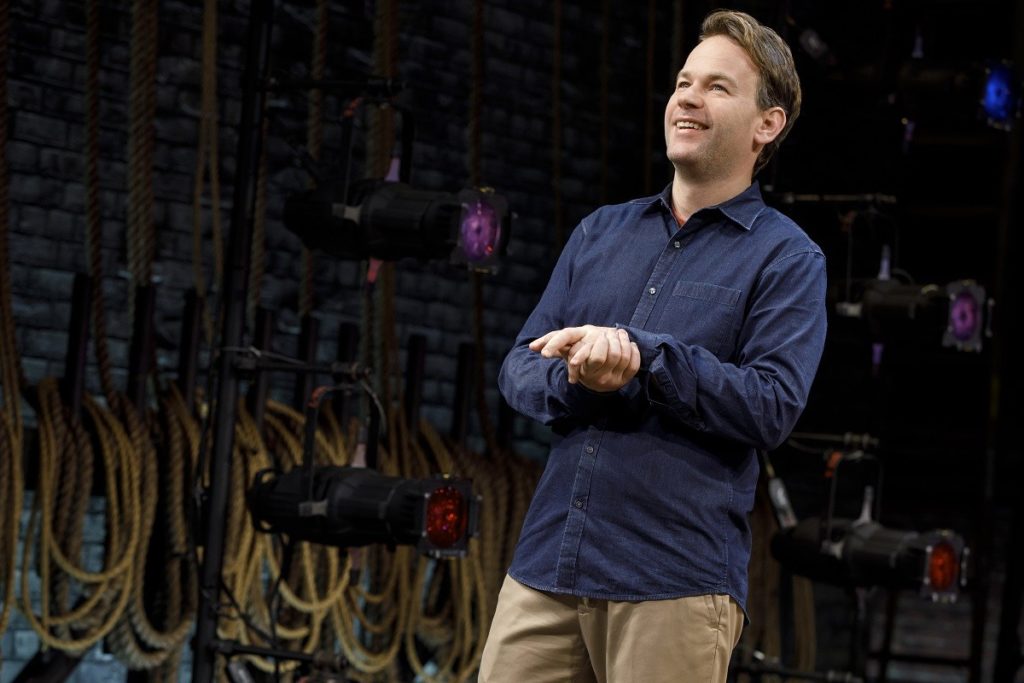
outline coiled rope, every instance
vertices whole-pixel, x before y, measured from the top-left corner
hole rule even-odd
[[[100,450],[107,496],[106,509],[108,528],[103,568],[96,572],[81,567],[81,519],[86,512],[80,504],[74,505],[75,523],[69,523],[69,510],[60,499],[67,495],[66,486],[57,497],[51,482],[62,480],[80,485],[82,478],[75,475],[75,468],[91,477],[92,446],[81,425],[61,404],[56,379],[46,378],[40,382],[38,388],[39,478],[23,546],[21,572],[21,610],[44,645],[76,653],[86,650],[111,632],[127,607],[136,566],[135,555],[140,541],[142,520],[139,480],[128,437],[121,425],[91,397],[85,397],[84,405]],[[73,610],[68,607],[69,591],[58,589],[58,612],[52,612],[49,587],[72,579],[80,584],[79,603]],[[33,563],[33,553],[41,582],[41,616],[34,612],[29,579]],[[54,567],[66,576],[58,581],[52,573]],[[68,538],[69,529],[77,531],[78,539]],[[84,486],[86,499],[90,486]]]

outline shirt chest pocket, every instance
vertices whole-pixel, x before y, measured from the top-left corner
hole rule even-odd
[[[732,338],[737,332],[742,291],[704,282],[677,281],[660,317],[659,331],[668,333],[685,343],[702,347],[724,360],[723,354],[731,354],[733,345]]]

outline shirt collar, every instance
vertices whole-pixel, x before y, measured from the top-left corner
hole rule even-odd
[[[758,182],[754,181],[744,191],[730,199],[717,205],[706,207],[700,211],[716,210],[738,226],[748,231],[752,228],[754,221],[766,206],[763,200]],[[671,194],[672,186],[670,182],[661,193],[652,197],[650,206],[660,206],[671,214]]]

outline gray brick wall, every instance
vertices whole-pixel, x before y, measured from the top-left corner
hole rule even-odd
[[[85,271],[84,116],[84,9],[66,0],[15,0],[11,3],[10,108],[10,250],[17,337],[28,382],[63,373],[73,274]],[[507,196],[516,215],[508,265],[484,284],[487,396],[495,417],[498,398],[494,382],[500,360],[540,292],[559,249],[554,245],[550,93],[553,35],[549,2],[488,2],[485,16],[482,133],[482,179]],[[165,343],[158,356],[165,372],[174,371],[184,292],[192,285],[192,191],[200,94],[201,3],[162,0],[159,15],[154,210],[158,239],[156,328]],[[418,124],[412,183],[426,189],[453,191],[467,185],[471,3],[402,2],[399,71]],[[131,18],[127,3],[102,2],[100,169],[104,290],[115,380],[124,386],[130,331],[125,238],[129,104],[129,39]],[[457,346],[472,339],[471,290],[466,272],[412,261],[398,266],[396,309],[400,344],[413,332],[428,338],[423,415],[444,431],[451,422]],[[566,2],[563,41],[563,194],[567,229],[600,202],[597,44],[601,18],[587,2]],[[309,185],[292,152],[305,141],[306,105],[304,93],[282,93],[271,98],[266,268],[261,303],[277,311],[276,350],[293,353],[298,332],[299,242],[280,223],[284,197]],[[218,70],[223,224],[228,227],[248,2],[221,1]],[[359,264],[316,258],[315,313],[321,323],[320,359],[335,357],[334,334],[342,321],[359,322],[362,302]],[[327,77],[342,78],[365,72],[372,59],[373,3],[334,3],[330,18]],[[611,182],[621,200],[640,192],[635,180],[642,175],[642,102],[612,99],[613,128]],[[273,70],[287,78],[307,75],[313,18],[312,3],[278,3]],[[641,13],[616,15],[612,84],[643,82],[645,23]],[[2,641],[1,683],[9,682],[38,648],[38,639],[17,611]],[[79,682],[123,679],[124,668],[98,647],[90,652],[70,680]],[[334,95],[324,97],[324,160],[338,156],[341,102]],[[514,431],[517,449],[542,457],[548,436],[544,428],[520,419]],[[102,501],[96,501],[86,526],[87,558],[102,555]],[[360,175],[366,122],[358,120],[353,170]],[[88,391],[100,391],[94,367],[89,369]],[[275,392],[290,397],[291,381],[281,380]]]

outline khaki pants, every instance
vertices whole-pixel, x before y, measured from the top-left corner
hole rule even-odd
[[[524,586],[506,575],[482,658],[479,683],[592,683],[725,683],[730,655],[740,637],[744,615],[735,601],[722,594],[643,602],[617,602],[546,593]]]

